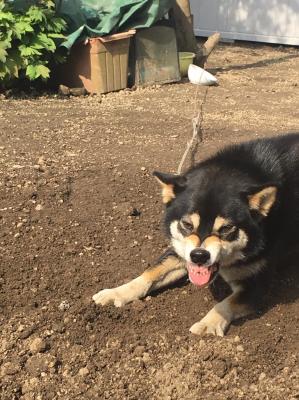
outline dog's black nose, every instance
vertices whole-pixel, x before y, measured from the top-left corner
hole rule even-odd
[[[197,249],[192,250],[190,254],[191,261],[196,264],[204,264],[208,261],[210,257],[210,253],[207,250],[199,248],[195,248]]]

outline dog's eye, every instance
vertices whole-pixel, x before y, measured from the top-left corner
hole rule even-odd
[[[188,232],[192,232],[194,227],[193,226],[193,225],[189,220],[183,219],[180,222],[181,226],[184,230]]]
[[[236,228],[235,227],[235,226],[228,224],[230,225],[223,225],[221,228],[220,226],[219,233],[227,233]]]
[[[228,240],[234,240],[235,237],[237,233],[237,229],[236,226],[230,225],[223,225],[219,230],[219,234],[221,238]]]

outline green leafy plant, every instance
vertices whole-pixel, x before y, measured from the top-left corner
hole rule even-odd
[[[25,78],[31,81],[38,79],[47,80],[50,75],[50,64],[55,63],[63,62],[64,58],[57,51],[57,41],[65,38],[62,32],[66,29],[66,23],[62,18],[55,16],[55,5],[53,1],[47,0],[37,1],[26,10],[22,11],[17,11],[12,8],[7,1],[0,0],[0,83],[4,86],[10,81],[16,78]]]

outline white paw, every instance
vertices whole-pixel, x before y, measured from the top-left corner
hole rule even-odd
[[[152,283],[147,281],[141,276],[123,285],[110,289],[105,289],[100,291],[92,297],[96,304],[106,305],[112,303],[117,307],[121,307],[125,305],[146,295]]]
[[[230,323],[230,320],[221,315],[214,307],[202,320],[196,323],[190,328],[190,332],[197,335],[212,334],[218,336],[223,337]]]
[[[92,297],[92,298],[96,304],[99,304],[103,306],[108,304],[110,303],[114,303],[115,307],[121,307],[128,303],[130,300],[123,297],[118,289],[119,288],[114,288],[110,289],[105,289],[100,291]]]

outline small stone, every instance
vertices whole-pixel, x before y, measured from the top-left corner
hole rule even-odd
[[[37,353],[39,354],[34,355],[28,359],[25,365],[26,371],[30,374],[34,376],[39,376],[43,373],[46,373],[54,369],[54,372],[57,365],[57,359],[53,356],[49,354],[43,354]]]
[[[63,96],[69,96],[70,94],[70,88],[64,85],[59,85],[58,93]]]
[[[145,302],[141,300],[136,300],[132,303],[131,307],[135,310],[138,311],[142,311],[146,306]]]
[[[35,391],[39,383],[39,380],[35,377],[25,380],[22,386],[22,394],[24,394]]]
[[[65,311],[69,309],[70,308],[70,304],[65,300],[63,300],[59,305],[58,307],[60,311]]]
[[[45,170],[46,170],[44,165],[41,165],[37,164],[32,167],[37,171],[41,172],[45,172]]]
[[[234,338],[234,342],[240,342],[240,337],[239,336],[235,336]]]
[[[141,357],[145,351],[145,347],[140,345],[138,345],[134,350],[133,354],[138,357]]]
[[[238,345],[236,348],[237,351],[242,352],[244,351],[244,347],[242,345]]]
[[[262,372],[259,377],[259,381],[261,381],[265,379],[266,378],[266,374],[263,372]]]
[[[145,352],[143,355],[142,359],[144,363],[147,363],[151,361],[151,358],[149,353]]]
[[[47,344],[43,339],[39,338],[35,338],[31,343],[29,347],[30,350],[32,354],[35,354],[44,352],[47,348]]]
[[[71,95],[76,96],[85,96],[87,93],[86,89],[84,87],[80,87],[78,88],[70,88],[69,90]]]
[[[223,360],[215,360],[213,363],[213,370],[216,375],[220,378],[223,379],[227,372],[227,365],[225,361]]]
[[[249,387],[251,391],[257,392],[258,391],[258,387],[254,384],[251,384]]]
[[[141,211],[140,211],[136,208],[135,207],[133,208],[129,211],[129,216],[136,217],[141,215]]]
[[[37,204],[37,206],[35,208],[36,211],[40,211],[44,208],[43,207],[41,204]]]
[[[36,329],[36,326],[32,325],[34,326],[31,326],[25,329],[20,333],[19,338],[21,339],[25,339],[29,337]]]
[[[58,323],[54,323],[52,327],[53,331],[62,334],[60,333],[64,333],[66,329],[63,323],[64,322],[56,322]]]
[[[24,329],[24,325],[22,324],[20,324],[17,329],[18,332],[22,332]]]
[[[89,369],[86,367],[82,367],[84,368],[80,368],[78,373],[79,373],[80,376],[84,377],[88,375],[89,373]]]
[[[40,165],[44,165],[45,163],[45,157],[44,156],[40,156],[38,159],[37,164]]]
[[[0,375],[1,376],[3,377],[7,375],[13,375],[20,371],[21,367],[18,364],[10,362],[6,362],[1,366]]]
[[[201,350],[201,357],[203,361],[206,361],[210,359],[211,357],[212,359],[213,353],[214,355],[213,350],[212,350],[208,348]]]
[[[141,167],[141,171],[146,171],[146,168],[145,167]]]

